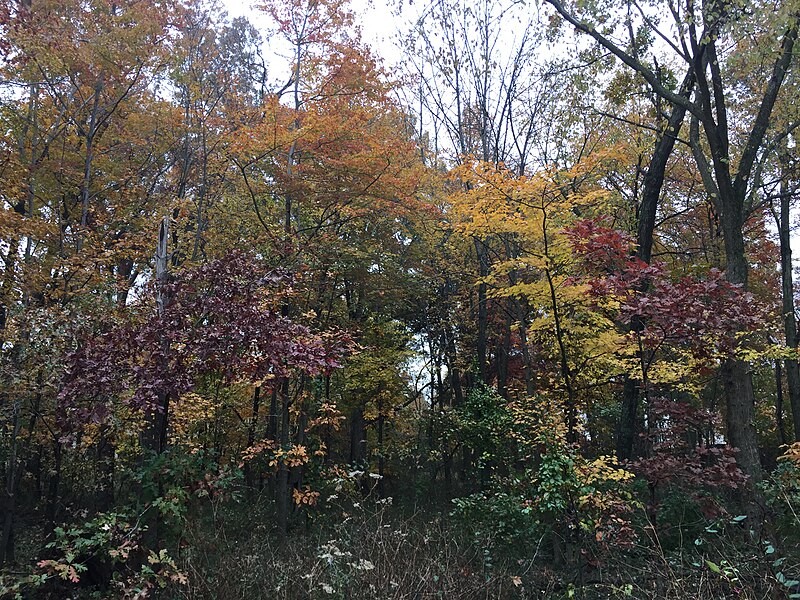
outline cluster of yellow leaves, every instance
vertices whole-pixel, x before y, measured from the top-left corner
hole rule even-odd
[[[587,491],[578,498],[577,504],[584,517],[580,519],[580,525],[586,531],[594,533],[595,541],[599,543],[608,543],[612,541],[616,543],[629,544],[635,535],[625,514],[638,504],[630,490],[623,485],[635,477],[633,473],[620,467],[615,457],[607,455],[602,455],[591,461],[579,461],[576,467],[576,476],[582,488]]]
[[[308,430],[311,430],[315,428],[327,426],[333,428],[333,430],[338,430],[345,419],[345,417],[333,403],[325,403],[321,404],[317,412],[317,416],[309,420],[308,425]]]
[[[608,191],[596,185],[595,179],[619,159],[619,152],[612,147],[577,163],[573,168],[565,170],[547,168],[530,175],[517,175],[505,168],[470,158],[451,172],[451,179],[459,185],[448,198],[451,205],[451,214],[457,231],[465,235],[481,237],[510,233],[532,241],[544,239],[545,235],[567,225],[579,213],[585,216],[604,213],[611,197]],[[532,256],[547,260],[546,253],[534,252]]]
[[[698,376],[708,361],[697,357],[689,350],[678,348],[671,348],[668,353],[658,356],[650,362],[647,371],[647,378],[649,383],[655,385],[668,385],[674,389],[695,396],[701,393],[705,383],[704,379]],[[636,379],[642,379],[641,361],[637,358],[632,361],[633,365],[629,372],[630,376]]]
[[[569,381],[555,380],[539,387],[539,392],[563,396],[568,386],[573,390],[594,389],[611,375],[625,370],[620,361],[625,356],[633,355],[631,340],[624,335],[613,320],[621,300],[610,293],[601,299],[590,295],[588,285],[582,283],[582,264],[577,260],[568,228],[580,220],[612,211],[612,195],[598,184],[598,175],[620,158],[613,147],[566,170],[544,169],[531,175],[520,176],[494,164],[468,160],[451,174],[459,186],[449,197],[455,230],[462,235],[481,239],[485,245],[495,245],[498,258],[491,266],[489,274],[475,282],[487,285],[487,298],[520,300],[528,310],[526,317],[527,338],[557,362],[566,362]],[[576,396],[579,403],[589,401]]]
[[[594,460],[586,463],[578,468],[578,475],[584,485],[592,485],[603,482],[623,482],[634,478],[634,474],[620,467],[615,457],[607,455],[602,455]]]
[[[305,446],[299,445],[294,445],[288,450],[278,449],[275,453],[274,457],[268,463],[270,467],[275,468],[282,463],[286,464],[289,467],[298,467],[308,463],[310,459]]]
[[[277,447],[277,442],[269,439],[265,439],[245,449],[242,453],[239,465],[240,469],[245,463],[257,458],[267,451],[274,451]]]
[[[636,503],[632,495],[626,490],[609,490],[593,489],[588,493],[581,495],[578,499],[578,507],[585,512],[588,518],[582,520],[581,524],[586,530],[595,530],[597,542],[602,541],[608,521],[620,524],[624,521],[615,513],[630,510]],[[634,477],[633,474],[622,469],[612,469],[613,473],[608,473],[593,480],[593,485],[601,485],[608,482],[615,483],[624,482]],[[586,477],[585,467],[578,469],[579,478]]]
[[[171,427],[170,434],[170,443],[174,445],[185,445],[194,448],[193,435],[197,427],[214,419],[218,406],[213,400],[192,392],[182,395],[178,402],[174,403],[170,420]]]
[[[277,470],[282,463],[291,468],[297,467],[307,464],[310,460],[306,446],[300,445],[294,445],[287,450],[278,447],[277,441],[267,439],[259,442],[247,448],[242,452],[239,464],[240,467],[246,463],[266,454],[269,468]]]
[[[298,506],[306,505],[310,507],[316,505],[321,494],[317,491],[312,491],[309,486],[305,486],[302,490],[294,489],[292,493],[294,503]]]
[[[563,407],[561,402],[550,396],[539,396],[530,398],[520,398],[509,403],[508,407],[511,413],[515,427],[511,430],[511,437],[522,446],[526,448],[530,458],[541,453],[543,445],[561,445],[566,443],[567,433],[567,427],[563,417]]]
[[[793,462],[796,466],[800,467],[800,442],[795,442],[788,445],[783,446],[784,452],[779,458],[779,460],[787,460]]]
[[[739,343],[736,348],[736,356],[741,359],[750,362],[761,362],[767,360],[771,361],[782,360],[800,360],[800,354],[799,349],[788,347],[779,343],[772,343],[754,348],[744,343]],[[747,341],[747,337],[753,334],[749,332],[739,332],[736,335],[738,341],[743,342]]]
[[[324,457],[327,453],[328,449],[326,444],[324,443],[320,443],[319,447],[312,453],[316,457]]]

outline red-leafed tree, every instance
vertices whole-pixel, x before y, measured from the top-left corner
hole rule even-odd
[[[169,299],[162,314],[156,314],[150,301],[142,307],[144,314],[122,323],[111,321],[99,331],[86,336],[75,351],[67,357],[68,368],[60,397],[60,421],[65,429],[73,431],[82,424],[104,422],[116,403],[121,401],[138,411],[156,409],[158,398],[166,394],[176,400],[193,389],[202,376],[213,373],[226,382],[259,381],[269,377],[283,377],[299,370],[311,375],[327,372],[340,365],[344,346],[332,338],[317,334],[281,314],[281,302],[291,291],[290,282],[284,274],[266,270],[254,257],[239,252],[180,274],[164,291]],[[153,300],[151,293],[139,301]]]
[[[129,321],[110,320],[90,334],[83,335],[78,347],[66,357],[67,369],[59,399],[58,419],[65,436],[77,442],[87,427],[111,443],[118,434],[116,427],[121,408],[143,425],[139,433],[142,452],[159,455],[167,450],[170,430],[169,412],[181,409],[181,400],[209,376],[225,386],[244,382],[281,381],[299,372],[307,375],[326,374],[339,365],[346,349],[345,337],[316,333],[281,314],[286,297],[292,293],[290,277],[268,269],[252,255],[237,253],[176,275],[172,281],[154,283],[140,300],[141,306]],[[153,504],[152,486],[142,482],[141,500],[148,511],[148,545],[158,544],[158,521]],[[102,484],[113,486],[113,468]]]

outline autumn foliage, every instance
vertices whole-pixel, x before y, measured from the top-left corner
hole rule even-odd
[[[796,597],[800,584],[797,508],[800,492],[800,392],[790,227],[797,188],[795,81],[796,6],[727,2],[668,7],[547,0],[535,17],[520,2],[436,0],[419,13],[403,38],[404,59],[392,66],[362,39],[359,14],[345,0],[265,0],[252,6],[258,18],[228,18],[216,2],[200,0],[18,0],[0,5],[0,458],[4,468],[0,504],[0,596],[23,598],[355,598]]]

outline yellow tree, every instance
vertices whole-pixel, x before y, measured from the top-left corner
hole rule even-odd
[[[579,281],[580,267],[567,229],[579,219],[603,215],[607,209],[609,194],[595,183],[605,168],[615,157],[613,152],[598,153],[567,171],[545,170],[532,175],[519,177],[501,168],[482,162],[467,163],[454,171],[463,189],[450,196],[458,230],[463,235],[506,235],[517,247],[516,258],[497,262],[483,282],[490,286],[490,296],[517,299],[524,307],[516,326],[525,372],[525,393],[555,393],[563,404],[568,441],[576,441],[578,433],[578,414],[586,409],[590,391],[599,387],[622,369],[615,357],[626,345],[612,318],[612,309],[618,301],[612,293],[599,305],[589,297],[587,286]],[[556,369],[536,370],[531,349],[537,349]]]

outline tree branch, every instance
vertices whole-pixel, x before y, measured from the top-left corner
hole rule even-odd
[[[685,97],[672,91],[662,84],[658,77],[647,67],[619,47],[613,42],[597,31],[594,26],[580,21],[566,9],[560,0],[544,0],[553,6],[562,17],[580,31],[590,36],[604,48],[613,54],[620,60],[643,77],[651,87],[655,93],[671,103],[682,107],[694,115],[697,108]]]
[[[792,59],[793,49],[798,33],[798,15],[794,15],[787,31],[784,36],[781,47],[781,53],[774,63],[772,73],[757,115],[740,160],[734,184],[734,189],[739,197],[743,198],[746,193],[746,189],[758,151],[761,146],[768,127],[773,108],[787,71]]]

